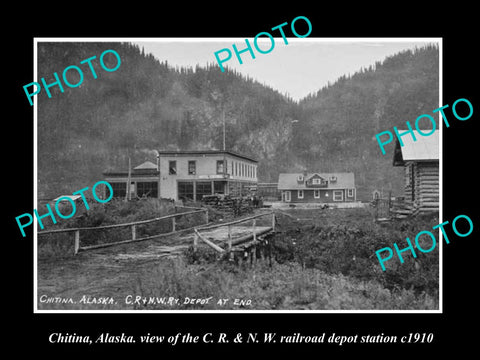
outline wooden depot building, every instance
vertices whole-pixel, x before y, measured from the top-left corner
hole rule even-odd
[[[257,169],[258,161],[250,157],[235,153],[231,151],[209,150],[202,151],[158,151],[157,164],[148,161],[130,170],[130,191],[133,197],[139,197],[143,196],[177,200],[191,200],[200,201],[204,195],[222,194],[236,196],[245,196],[257,183]],[[111,184],[114,190],[114,197],[125,197],[129,173],[128,171],[112,171],[104,172],[105,180]]]
[[[393,160],[393,166],[404,166],[404,171],[405,185],[404,189],[405,205],[410,213],[415,214],[422,212],[435,211],[439,211],[439,132],[437,129],[432,135],[424,136],[413,130],[416,138],[415,142],[411,136],[405,136],[402,140],[405,146],[400,146],[398,139],[396,141]]]
[[[282,202],[311,203],[356,202],[356,191],[354,177],[354,173],[305,173],[283,173],[279,174],[278,189],[281,193]]]

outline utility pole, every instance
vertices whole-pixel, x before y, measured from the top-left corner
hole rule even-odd
[[[226,149],[226,136],[225,119],[225,113],[224,109],[222,109],[222,113],[223,127],[223,151],[227,150]]]
[[[130,184],[131,182],[131,159],[129,155],[128,160],[128,174],[126,188],[125,201],[130,200],[131,200]]]
[[[225,117],[225,113],[224,106],[222,106],[222,110],[223,130],[223,176],[225,180],[224,187],[224,194],[228,194],[228,181],[226,178],[227,173],[226,154],[226,134]]]

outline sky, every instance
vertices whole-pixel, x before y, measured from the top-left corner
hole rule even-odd
[[[197,64],[201,66],[217,62],[214,53],[228,47],[232,54],[231,59],[223,63],[224,68],[235,69],[239,72],[275,89],[297,101],[309,94],[317,91],[328,83],[332,83],[342,75],[351,75],[362,68],[373,64],[377,61],[382,61],[388,56],[407,49],[412,49],[440,41],[434,38],[378,38],[353,39],[337,38],[287,38],[287,45],[281,37],[275,39],[273,50],[266,54],[262,54],[256,50],[253,44],[253,39],[249,39],[255,55],[254,60],[248,51],[241,53],[243,64],[239,63],[233,49],[232,44],[236,45],[239,51],[246,48],[245,38],[215,38],[193,39],[176,38],[139,40],[131,42],[143,47],[146,53],[151,53],[160,61],[168,61],[169,66],[189,66],[194,68]],[[272,45],[270,38],[259,38],[258,45],[264,51],[268,50]],[[227,52],[223,52],[218,54],[221,59],[227,56]]]

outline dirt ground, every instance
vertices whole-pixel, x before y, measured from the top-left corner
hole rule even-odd
[[[193,242],[193,234],[189,232],[160,238],[80,252],[75,257],[42,259],[38,259],[37,282],[37,298],[39,310],[56,310],[60,309],[77,310],[105,310],[128,309],[129,305],[124,302],[127,296],[136,293],[138,284],[142,277],[162,259],[176,257],[182,254]],[[226,227],[200,232],[208,239],[227,239]],[[251,231],[250,226],[232,226],[232,239],[237,238]],[[257,226],[257,232],[265,227]]]

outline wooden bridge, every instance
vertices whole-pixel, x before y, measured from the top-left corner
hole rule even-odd
[[[217,252],[219,258],[228,256],[230,260],[237,260],[240,262],[246,258],[253,264],[259,256],[263,260],[266,254],[271,261],[271,244],[268,239],[268,235],[274,232],[276,219],[274,212],[268,212],[230,222],[194,228],[193,241],[193,248],[195,253],[200,245],[199,240],[204,244]],[[257,219],[268,218],[268,225],[257,225]]]

